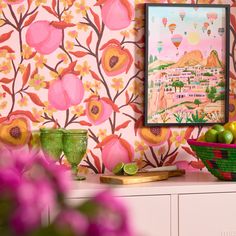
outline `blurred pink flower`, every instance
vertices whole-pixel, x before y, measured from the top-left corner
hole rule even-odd
[[[36,51],[44,55],[50,54],[56,50],[59,46],[62,40],[62,30],[55,27],[51,25],[49,21],[43,20],[45,21],[37,21],[31,24],[28,29],[26,33],[26,41],[29,46],[35,48]]]
[[[96,195],[92,200],[98,205],[98,209],[96,213],[96,216],[92,218],[87,235],[88,236],[102,236],[106,235],[133,236],[134,234],[130,227],[128,219],[128,213],[123,202],[114,196],[112,194],[110,190],[106,190]]]
[[[60,212],[55,221],[58,226],[59,230],[61,228],[68,228],[76,235],[86,235],[85,233],[87,232],[88,228],[88,222],[86,218],[79,212],[72,209],[67,209],[61,212]]]
[[[24,236],[29,232],[40,226],[41,221],[42,211],[48,208],[54,209],[57,205],[60,199],[65,196],[66,193],[70,187],[70,176],[64,168],[46,160],[40,155],[36,153],[32,154],[27,148],[23,149],[8,149],[1,146],[0,155],[0,202],[5,200],[9,201],[8,205],[12,208],[10,211],[10,215],[8,220],[14,235]],[[4,164],[4,159],[7,162]]]

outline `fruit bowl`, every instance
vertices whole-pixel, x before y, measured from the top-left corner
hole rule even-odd
[[[188,143],[196,154],[199,159],[201,159],[204,164],[210,173],[214,175],[216,177],[221,180],[225,180],[236,181],[236,144],[229,144],[215,143],[198,141],[195,139],[188,139],[187,141]]]

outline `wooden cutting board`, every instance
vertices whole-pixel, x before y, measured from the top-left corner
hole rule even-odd
[[[163,171],[147,172],[143,172],[137,173],[137,174],[132,176],[128,176],[122,175],[123,176],[115,175],[104,175],[100,176],[100,182],[110,184],[124,184],[122,185],[129,184],[133,184],[149,182],[164,180],[168,179],[170,177],[181,176],[185,174],[185,170],[176,170],[172,171]]]

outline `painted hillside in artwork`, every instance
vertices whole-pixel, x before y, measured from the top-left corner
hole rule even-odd
[[[154,8],[150,10],[149,21],[148,83],[148,123],[174,123],[178,124],[185,123],[219,123],[224,122],[225,96],[225,86],[226,82],[225,77],[225,28],[222,9],[217,9],[200,8],[196,9],[192,8],[180,8],[176,7],[172,10],[162,11],[161,15],[156,13],[158,9]],[[198,10],[198,17],[194,17],[195,15]]]

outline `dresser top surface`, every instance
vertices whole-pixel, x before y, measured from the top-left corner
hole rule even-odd
[[[236,182],[228,181],[221,181],[216,178],[209,173],[201,172],[195,172],[191,173],[187,173],[183,176],[177,177],[172,177],[167,180],[151,182],[139,184],[121,185],[114,185],[102,184],[99,179],[100,175],[86,175],[87,179],[84,181],[74,181],[70,192],[68,198],[82,198],[90,196],[96,192],[103,190],[107,188],[112,188],[114,192],[117,196],[134,196],[157,195],[180,194],[203,193],[226,192],[236,192]]]

